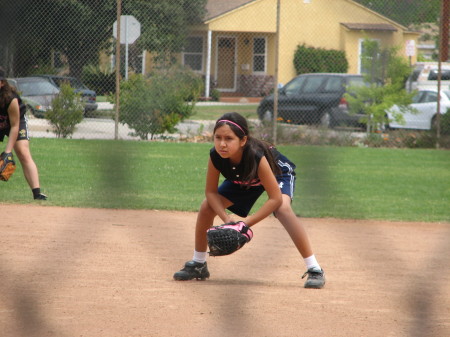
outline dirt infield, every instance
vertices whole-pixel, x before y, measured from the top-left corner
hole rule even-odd
[[[204,281],[175,282],[171,277],[192,255],[195,213],[147,211],[84,209],[2,204],[1,209],[0,230],[0,335],[18,337],[51,336],[60,337],[171,336],[196,337],[249,336],[253,337],[280,336],[450,336],[450,224],[318,219],[302,219],[309,233],[317,256],[326,272],[327,284],[323,290],[304,289],[300,278],[305,269],[298,253],[282,227],[274,218],[268,218],[254,227],[255,237],[249,245],[234,255],[208,259],[211,279]]]

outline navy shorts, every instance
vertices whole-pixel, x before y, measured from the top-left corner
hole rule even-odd
[[[255,203],[265,190],[262,185],[257,186],[253,186],[249,188],[232,182],[233,181],[227,179],[219,186],[218,193],[226,198],[234,204],[227,208],[235,214],[241,217],[246,217],[250,212]],[[282,155],[276,160],[282,172],[281,174],[276,176],[277,181],[279,185],[282,194],[287,194],[292,200],[294,195],[296,175],[295,174],[295,165]]]
[[[24,117],[20,119],[19,126],[19,131],[17,141],[22,140],[29,140],[29,133],[27,119],[25,115]],[[0,130],[0,142],[3,142],[5,136],[9,136],[10,128]]]

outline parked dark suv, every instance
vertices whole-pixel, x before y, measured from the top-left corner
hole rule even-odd
[[[309,74],[303,74],[296,77],[279,90],[278,109],[278,118],[285,122],[299,124],[322,125],[328,127],[334,127],[340,125],[346,125],[363,126],[360,121],[361,115],[348,113],[348,103],[343,96],[348,86],[360,86],[365,85],[363,76],[339,73],[313,73]],[[260,103],[257,110],[260,120],[269,120],[273,118],[273,112],[274,100],[273,93],[263,99]]]
[[[82,82],[77,79],[73,77],[60,76],[52,75],[36,75],[34,76],[45,78],[51,83],[59,89],[63,83],[68,83],[77,92],[81,93],[81,95],[85,109],[85,112],[93,111],[97,109],[98,106],[96,102],[96,92],[87,88]]]

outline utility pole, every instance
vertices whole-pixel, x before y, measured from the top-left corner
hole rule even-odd
[[[450,5],[450,0],[441,0],[441,14],[439,30],[439,48],[438,71],[438,97],[437,104],[436,127],[436,148],[440,148],[440,134],[441,106],[440,102],[441,98],[441,63],[448,61],[449,51],[449,27]]]
[[[277,141],[277,130],[278,108],[278,79],[279,69],[278,65],[279,61],[279,45],[280,31],[279,33],[280,25],[280,0],[277,0],[276,29],[275,53],[275,59],[274,82],[274,95],[273,118],[273,144],[276,145]]]
[[[116,88],[115,93],[116,97],[115,104],[115,134],[114,139],[118,139],[119,112],[120,110],[120,59],[121,55],[120,54],[121,43],[120,38],[120,34],[121,21],[120,23],[121,15],[121,0],[117,0],[117,28],[116,51],[116,61],[115,63],[116,69],[115,73],[116,77],[115,84],[116,82]]]

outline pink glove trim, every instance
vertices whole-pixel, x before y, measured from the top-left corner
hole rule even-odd
[[[251,229],[242,221],[240,221],[233,223],[228,223],[220,226],[218,227],[225,228],[229,228],[237,231],[241,233],[247,237],[249,242],[253,237],[253,233]],[[210,230],[214,229],[214,227],[210,229]]]

